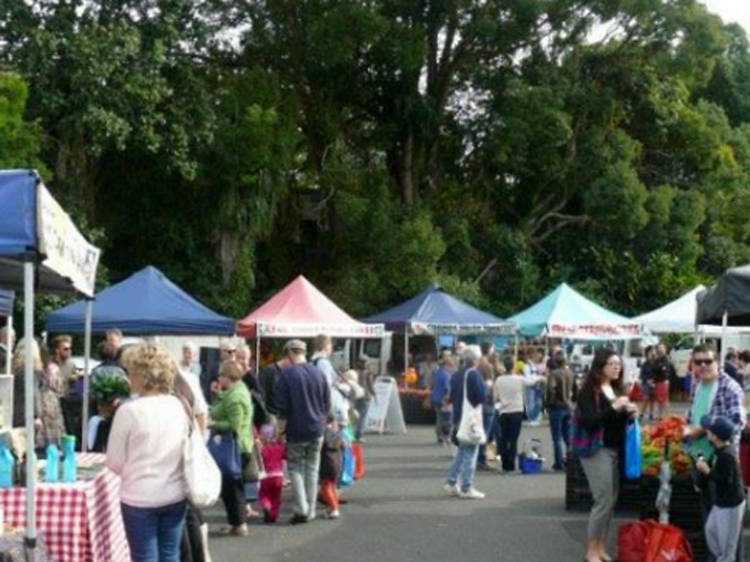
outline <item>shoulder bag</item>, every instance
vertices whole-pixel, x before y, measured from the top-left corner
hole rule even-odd
[[[456,437],[457,441],[462,445],[480,445],[486,443],[486,436],[483,425],[482,404],[473,407],[468,399],[467,387],[468,385],[468,378],[472,370],[467,370],[464,375],[464,383],[462,407],[462,412]]]

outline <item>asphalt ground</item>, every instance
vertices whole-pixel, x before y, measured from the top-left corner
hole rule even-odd
[[[285,490],[281,517],[277,524],[267,525],[258,520],[251,521],[249,537],[243,538],[210,536],[210,548],[214,562],[249,560],[257,562],[296,561],[322,562],[343,561],[370,562],[399,561],[581,561],[584,555],[587,514],[566,512],[564,508],[565,474],[548,471],[535,475],[478,472],[475,485],[487,494],[486,500],[470,500],[446,497],[442,489],[451,460],[450,452],[435,444],[434,430],[427,426],[410,426],[404,435],[368,435],[365,446],[366,478],[342,493],[349,503],[341,507],[342,518],[335,520],[319,519],[304,525],[292,526],[287,523],[291,513],[289,489]],[[532,437],[541,438],[546,459],[552,458],[549,427],[523,427],[519,445]],[[212,531],[226,524],[221,504],[206,514]],[[610,552],[614,553],[615,531],[613,527]]]

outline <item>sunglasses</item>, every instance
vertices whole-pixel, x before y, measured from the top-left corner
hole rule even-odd
[[[711,365],[714,361],[714,359],[710,359],[706,358],[708,359],[694,359],[693,362],[696,366],[706,366]]]
[[[236,350],[226,349],[223,351],[229,354],[233,354],[237,351]]]

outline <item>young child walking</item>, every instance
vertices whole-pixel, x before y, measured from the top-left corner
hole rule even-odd
[[[262,425],[260,432],[261,456],[265,473],[260,482],[259,497],[259,505],[262,511],[265,523],[273,523],[278,520],[282,497],[282,493],[284,482],[284,461],[286,457],[286,445],[276,442],[276,428],[271,425]]]
[[[341,470],[341,457],[340,450],[343,444],[343,440],[339,434],[337,424],[333,417],[329,415],[328,422],[325,430],[321,456],[319,475],[319,499],[328,509],[328,518],[335,519],[340,517],[339,507],[340,501],[337,485]]]
[[[716,562],[730,562],[735,560],[737,545],[741,534],[745,502],[744,488],[741,479],[738,460],[729,446],[735,428],[726,416],[704,416],[701,420],[701,426],[708,431],[707,437],[717,451],[710,463],[700,457],[696,463],[696,467],[700,474],[699,485],[702,489],[708,488],[709,481],[714,485],[715,493],[713,504],[705,525],[705,531],[707,546],[712,553]]]

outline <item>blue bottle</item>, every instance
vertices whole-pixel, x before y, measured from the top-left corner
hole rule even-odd
[[[46,476],[45,481],[49,483],[56,483],[59,481],[60,461],[60,452],[58,448],[55,444],[49,444],[46,450]]]
[[[77,471],[75,451],[75,445],[76,439],[74,435],[64,435],[62,438],[62,443],[64,456],[63,465],[63,474],[62,481],[68,483],[72,483],[76,482],[77,475]]]
[[[11,452],[5,444],[0,444],[0,488],[9,488],[13,486],[13,476],[15,461]]]

